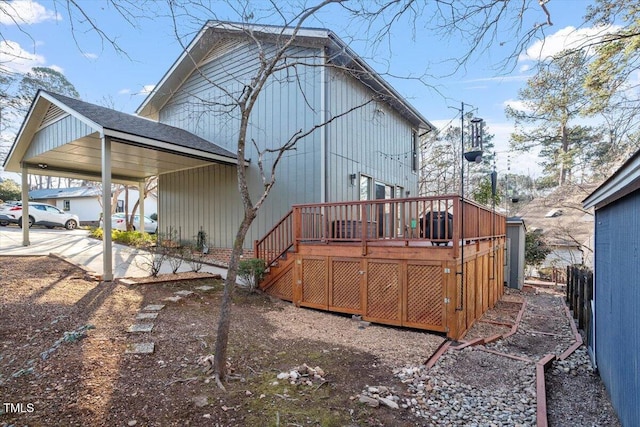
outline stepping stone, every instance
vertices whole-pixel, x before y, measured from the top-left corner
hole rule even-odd
[[[157,318],[158,314],[157,312],[146,313],[142,312],[144,313],[138,313],[136,316],[136,320],[140,320],[155,319]]]
[[[194,293],[195,292],[186,290],[182,290],[180,291],[174,292],[175,295],[182,297],[187,297],[194,294]]]
[[[214,289],[214,287],[205,285],[201,286],[194,288],[201,291],[208,291]]]
[[[132,333],[141,332],[151,332],[154,326],[153,324],[134,324],[129,327],[128,332]]]
[[[169,297],[162,299],[165,301],[173,302],[175,303],[181,300],[183,298],[179,296],[172,296],[174,297]]]
[[[128,345],[125,353],[130,354],[150,354],[154,352],[155,346],[154,342],[148,342],[146,343],[133,343]]]
[[[144,311],[158,311],[164,308],[166,306],[163,304],[150,304],[141,309]]]

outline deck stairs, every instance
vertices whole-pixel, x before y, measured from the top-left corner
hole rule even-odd
[[[266,269],[266,273],[263,279],[259,285],[264,292],[281,277],[293,268],[293,262],[295,257],[291,256],[295,250],[294,241],[292,219],[293,210],[291,210],[260,240],[255,242],[255,257],[265,260]]]

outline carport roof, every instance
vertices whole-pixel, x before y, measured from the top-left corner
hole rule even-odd
[[[185,130],[137,116],[121,112],[51,92],[42,91],[60,101],[88,119],[95,122],[104,128],[173,144],[179,146],[203,151],[232,159],[237,158],[234,154],[200,137]]]
[[[120,182],[139,181],[147,177],[169,172],[203,166],[210,163],[237,164],[237,158],[235,154],[183,129],[75,99],[51,92],[40,90],[36,96],[5,162],[5,170],[20,172],[22,164],[26,166],[30,173],[46,175],[99,179],[101,172],[100,134],[112,140],[113,163],[113,179]],[[42,136],[39,147],[31,147],[39,132],[49,126],[60,126],[51,136]],[[62,126],[59,122],[69,117],[74,122],[70,125]]]

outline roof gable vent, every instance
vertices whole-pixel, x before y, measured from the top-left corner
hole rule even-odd
[[[69,114],[57,106],[53,104],[51,104],[48,109],[39,127],[44,127],[67,116]]]

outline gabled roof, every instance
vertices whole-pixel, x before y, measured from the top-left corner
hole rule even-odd
[[[206,56],[221,37],[243,37],[249,34],[257,39],[276,41],[280,38],[288,38],[293,34],[294,28],[268,25],[213,21],[208,21],[139,107],[136,112],[139,115],[156,119],[159,111]],[[433,125],[414,107],[410,104],[343,41],[335,34],[328,29],[314,28],[300,28],[293,43],[295,45],[315,46],[325,48],[327,53],[327,61],[354,71],[354,76],[377,93],[392,107],[418,128],[427,129],[434,129]]]
[[[4,163],[5,169],[12,172],[21,172],[23,166],[29,169],[27,173],[94,180],[99,180],[101,176],[101,160],[102,156],[100,139],[102,134],[111,141],[112,165],[112,177],[115,182],[136,183],[150,176],[217,163],[228,165],[237,164],[237,156],[233,153],[183,129],[96,105],[51,92],[39,90]],[[35,142],[37,150],[29,151],[42,130],[49,127],[56,130],[50,133],[45,133],[42,140]],[[56,129],[58,122],[66,124]]]
[[[82,186],[80,187],[57,188],[45,189],[29,190],[29,198],[33,200],[71,198],[98,197],[103,195],[101,189],[91,186]],[[157,198],[155,192],[151,191],[144,197],[149,198]],[[134,189],[129,191],[138,191]]]
[[[638,150],[611,176],[588,196],[583,201],[584,208],[590,208],[594,207],[597,209],[607,205],[625,196],[634,191],[640,189],[640,150]]]
[[[57,188],[47,189],[29,190],[29,197],[34,200],[43,199],[68,198],[73,198],[92,197],[101,196],[102,194],[101,190],[95,187],[85,186],[81,187]]]
[[[42,92],[54,98],[88,119],[96,123],[106,130],[111,130],[141,137],[169,143],[181,147],[199,150],[231,159],[236,159],[235,154],[204,139],[183,129],[150,120],[146,118],[125,113],[72,98],[51,92],[45,91]]]

